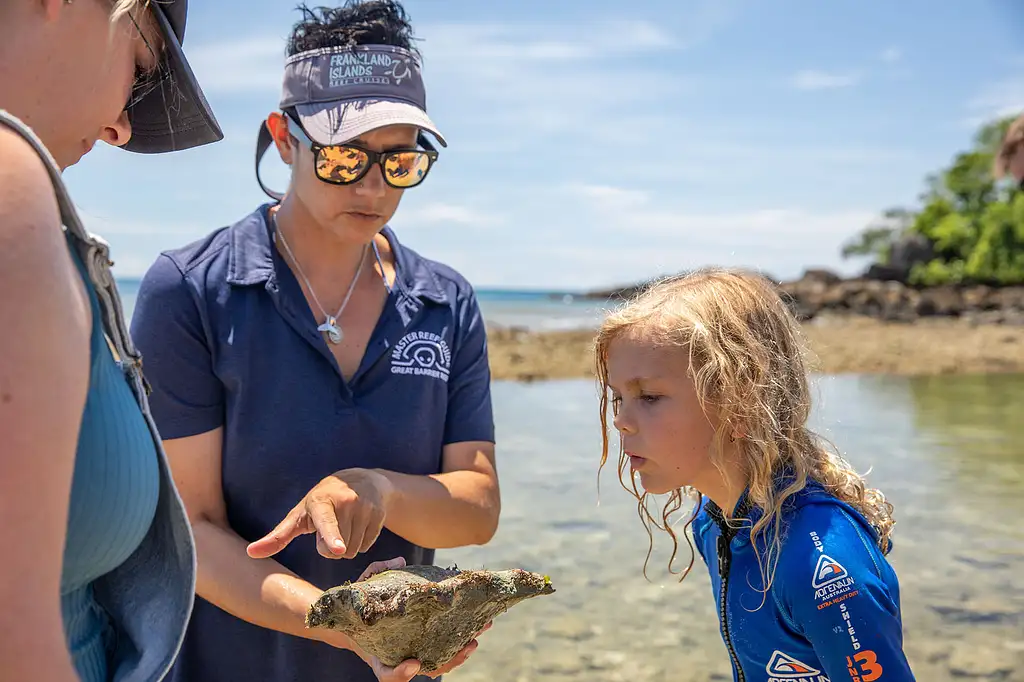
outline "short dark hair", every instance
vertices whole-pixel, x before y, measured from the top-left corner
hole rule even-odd
[[[346,0],[340,7],[322,7],[310,8],[302,3],[297,9],[304,15],[293,27],[287,43],[288,56],[315,49],[372,44],[389,45],[406,49],[420,56],[413,44],[414,38],[411,24],[403,6],[394,0]]]

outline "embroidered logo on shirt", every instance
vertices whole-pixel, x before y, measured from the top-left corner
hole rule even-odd
[[[821,674],[820,670],[780,651],[775,650],[766,668],[769,675],[769,682],[829,682],[828,678]]]
[[[408,333],[396,344],[391,353],[391,373],[432,377],[447,382],[450,373],[451,353],[447,342],[440,336],[431,332],[418,331]]]

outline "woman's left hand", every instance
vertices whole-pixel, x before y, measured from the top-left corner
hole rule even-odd
[[[270,533],[247,546],[247,554],[253,558],[268,558],[283,550],[293,539],[304,534],[317,533],[316,547],[319,555],[332,559],[351,559],[370,548],[377,539],[384,525],[387,501],[391,491],[391,484],[385,476],[370,469],[348,469],[336,472],[324,479],[308,493]]]

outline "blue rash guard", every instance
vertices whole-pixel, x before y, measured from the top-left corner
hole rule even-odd
[[[903,651],[898,578],[877,543],[877,533],[856,509],[828,494],[817,482],[809,481],[807,486],[784,503],[782,543],[773,581],[767,595],[749,529],[762,512],[743,495],[733,516],[749,522],[726,525],[720,508],[711,501],[704,502],[692,526],[696,547],[710,570],[713,590],[718,602],[721,633],[732,662],[735,682],[907,682],[915,679]],[[763,559],[773,533],[771,528],[756,541]]]

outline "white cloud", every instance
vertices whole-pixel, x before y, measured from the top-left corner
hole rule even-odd
[[[889,64],[894,64],[902,60],[903,56],[903,53],[901,49],[897,47],[889,47],[881,52],[879,56],[882,61]]]
[[[545,236],[529,233],[504,243],[500,249],[481,245],[459,246],[429,240],[412,246],[428,257],[440,259],[458,270],[478,287],[530,287],[573,290],[599,289],[707,266],[743,267],[758,270],[782,279],[796,278],[807,268],[826,267],[848,276],[863,268],[863,263],[841,260],[839,250],[845,240],[867,225],[875,214],[871,211],[812,211],[801,209],[770,209],[711,214],[689,213],[672,206],[608,215],[599,212],[576,214],[575,219],[586,228],[586,237],[559,238],[556,232]]]
[[[541,136],[568,133],[589,137],[591,129],[625,114],[636,115],[636,103],[646,99],[651,109],[689,85],[679,74],[673,57],[668,56],[682,46],[666,31],[651,22],[634,21],[625,23],[593,22],[583,26],[504,24],[435,24],[422,29],[424,62],[432,101],[438,103],[446,120],[456,118],[466,127],[512,126]]]
[[[991,121],[996,118],[1018,115],[1024,112],[1024,78],[1016,77],[986,84],[968,102],[966,107],[968,112],[965,124],[973,128]]]
[[[442,202],[435,202],[420,206],[404,207],[396,216],[396,224],[409,225],[413,227],[417,225],[454,225],[474,227],[493,226],[504,222],[503,217],[495,212],[486,211],[466,205]]]
[[[877,215],[877,211],[859,210],[832,211],[824,214],[797,208],[767,208],[734,212],[696,213],[689,211],[683,206],[654,204],[651,194],[633,189],[586,185],[571,185],[566,188],[567,193],[574,193],[587,203],[594,226],[608,230],[632,232],[639,234],[680,235],[686,233],[700,236],[701,241],[709,241],[720,245],[724,250],[729,244],[738,243],[748,246],[753,242],[763,241],[777,243],[777,238],[794,239],[816,239],[824,235],[837,236],[844,239],[863,228]]]
[[[419,32],[423,39],[421,50],[426,68],[435,68],[437,64],[450,62],[470,68],[481,68],[484,62],[523,63],[539,62],[546,64],[554,60],[576,61],[598,58],[617,53],[629,53],[659,49],[673,49],[681,46],[674,37],[654,23],[642,20],[633,20],[624,22],[594,21],[579,26],[506,22],[498,23],[457,22],[426,24]]]
[[[461,136],[471,138],[473,127],[513,126],[540,136],[572,132],[590,137],[589,131],[623,116],[637,116],[637,102],[644,101],[653,109],[691,85],[680,73],[675,52],[704,42],[733,15],[730,3],[719,0],[702,0],[682,11],[681,29],[667,28],[662,23],[640,19],[618,20],[603,18],[561,23],[512,23],[461,22],[424,24],[418,28],[431,109],[446,125],[464,131]],[[259,93],[271,95],[279,91],[285,44],[280,37],[262,36],[233,42],[202,45],[188,51],[195,72],[209,94],[226,96]]]
[[[112,243],[116,238],[126,236],[140,237],[145,235],[156,236],[178,236],[195,234],[200,228],[190,224],[176,221],[154,222],[152,213],[147,213],[147,219],[139,220],[132,220],[123,216],[111,217],[80,207],[75,207],[86,230]]]
[[[791,80],[791,84],[795,89],[809,91],[846,88],[858,84],[863,76],[855,72],[829,72],[810,69],[798,72]]]
[[[209,94],[240,94],[279,90],[285,55],[285,42],[282,38],[266,37],[250,37],[241,40],[214,43],[197,47],[188,51],[189,62],[205,92]]]
[[[524,65],[535,64],[543,68],[556,64],[598,59],[616,54],[675,48],[681,46],[674,37],[655,23],[641,20],[620,22],[597,21],[581,26],[521,24],[460,23],[426,24],[418,31],[424,42],[417,47],[423,52],[428,81],[444,79],[460,73],[469,72],[481,77],[490,76],[502,77],[501,68],[511,63]],[[285,53],[285,41],[280,37],[256,36],[232,42],[220,42],[197,46],[188,51],[189,60],[204,90],[215,93],[246,93],[279,88]]]
[[[568,193],[581,195],[585,200],[592,202],[590,205],[603,210],[621,211],[643,207],[649,204],[651,197],[649,192],[639,190],[622,188],[604,185],[572,184],[567,187]]]
[[[506,222],[519,226],[513,231],[495,231],[470,239],[440,239],[436,233],[399,228],[405,242],[428,257],[450,264],[480,287],[525,286],[575,290],[602,288],[710,265],[754,268],[780,278],[796,277],[807,267],[827,267],[848,275],[862,268],[864,263],[841,260],[838,252],[843,242],[869,224],[878,212],[862,209],[812,210],[798,206],[768,207],[718,211],[693,210],[687,204],[646,190],[608,185],[578,183],[550,188],[546,193],[509,200],[516,207]]]

